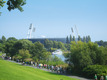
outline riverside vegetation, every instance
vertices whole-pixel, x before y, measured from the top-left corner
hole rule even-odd
[[[0,41],[0,51],[2,51],[2,53],[6,53],[8,55],[6,56],[11,56],[13,60],[15,60],[19,59],[21,61],[31,61],[31,60],[36,62],[51,65],[55,65],[64,66],[62,67],[67,68],[67,73],[70,74],[74,74],[90,78],[94,78],[94,74],[97,74],[98,76],[98,77],[102,75],[104,76],[107,75],[107,67],[106,69],[107,61],[107,47],[105,46],[100,46],[96,43],[91,42],[90,38],[85,39],[85,37],[82,39],[79,37],[78,41],[75,41],[71,36],[69,41],[67,36],[67,43],[65,43],[54,41],[45,40],[44,44],[43,44],[39,42],[32,43],[31,41],[23,39],[21,40],[17,40],[16,38],[12,37],[11,37],[7,39],[3,36],[2,35],[2,39]],[[57,57],[53,58],[49,55],[51,55],[51,51],[54,51],[56,49],[62,49],[64,53],[65,58],[66,56],[66,61],[64,62],[60,59]]]

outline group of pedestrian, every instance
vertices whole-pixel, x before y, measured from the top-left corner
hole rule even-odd
[[[44,68],[49,70],[50,71],[58,73],[66,73],[66,69],[61,66],[48,65],[46,64],[36,63],[32,61],[28,62],[24,62],[23,60],[22,65],[30,65],[34,67],[40,68]],[[18,60],[17,62],[19,62]]]
[[[2,59],[9,60],[11,60],[11,57],[5,56],[6,57],[2,56]]]
[[[50,68],[51,71],[53,72],[62,73],[60,74],[65,73],[66,73],[66,69],[61,66],[56,66],[58,65],[55,66],[51,65]]]
[[[55,65],[57,66],[45,64],[40,63],[36,62],[38,63],[31,61],[26,61],[26,62],[18,59],[14,60],[18,63],[22,63],[22,65],[26,65],[35,67],[40,68],[44,68],[49,70],[50,71],[62,74],[62,73],[66,73],[66,68],[64,68],[61,66]],[[11,60],[11,57],[7,57],[6,55],[5,59],[7,60]]]
[[[103,75],[101,75],[100,80],[107,80],[107,76],[106,74],[105,79]],[[94,77],[96,79],[94,80],[98,80],[97,74],[96,73]]]

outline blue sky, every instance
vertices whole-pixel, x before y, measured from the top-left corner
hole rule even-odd
[[[0,17],[0,38],[1,38],[3,34],[6,38],[11,37],[15,37],[18,39],[26,38],[30,24],[31,22],[36,29],[36,32],[32,35],[36,38],[46,37],[49,38],[56,38],[60,37],[60,38],[68,36],[71,34],[72,36],[71,27],[75,28],[75,24],[81,37],[89,35],[91,36],[92,41],[97,41],[102,40],[107,41],[107,4],[107,0],[27,0],[27,4],[23,6],[24,11],[22,12],[16,9],[9,12],[6,5],[2,8],[0,10],[2,13]],[[76,31],[73,35],[77,36]],[[75,29],[73,30],[75,31]]]

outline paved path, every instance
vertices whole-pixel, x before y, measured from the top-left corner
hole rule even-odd
[[[69,77],[74,78],[81,80],[90,80],[92,79],[87,79],[82,77],[71,75],[60,74],[60,75],[64,75]],[[37,69],[39,69],[50,72],[55,73],[57,72],[51,72],[53,71],[43,68],[39,68]],[[34,67],[32,68],[37,68],[36,66],[27,65],[23,65],[25,66]],[[18,63],[14,61],[10,60],[7,61],[13,62],[18,64],[22,64],[23,63]]]

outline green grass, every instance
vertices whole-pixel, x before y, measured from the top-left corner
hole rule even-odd
[[[72,78],[62,75],[60,75],[52,73],[38,69],[35,69],[31,67],[19,65],[19,64],[14,63],[0,59],[0,80],[79,80],[77,79]]]
[[[3,53],[0,52],[0,56],[2,56]]]

